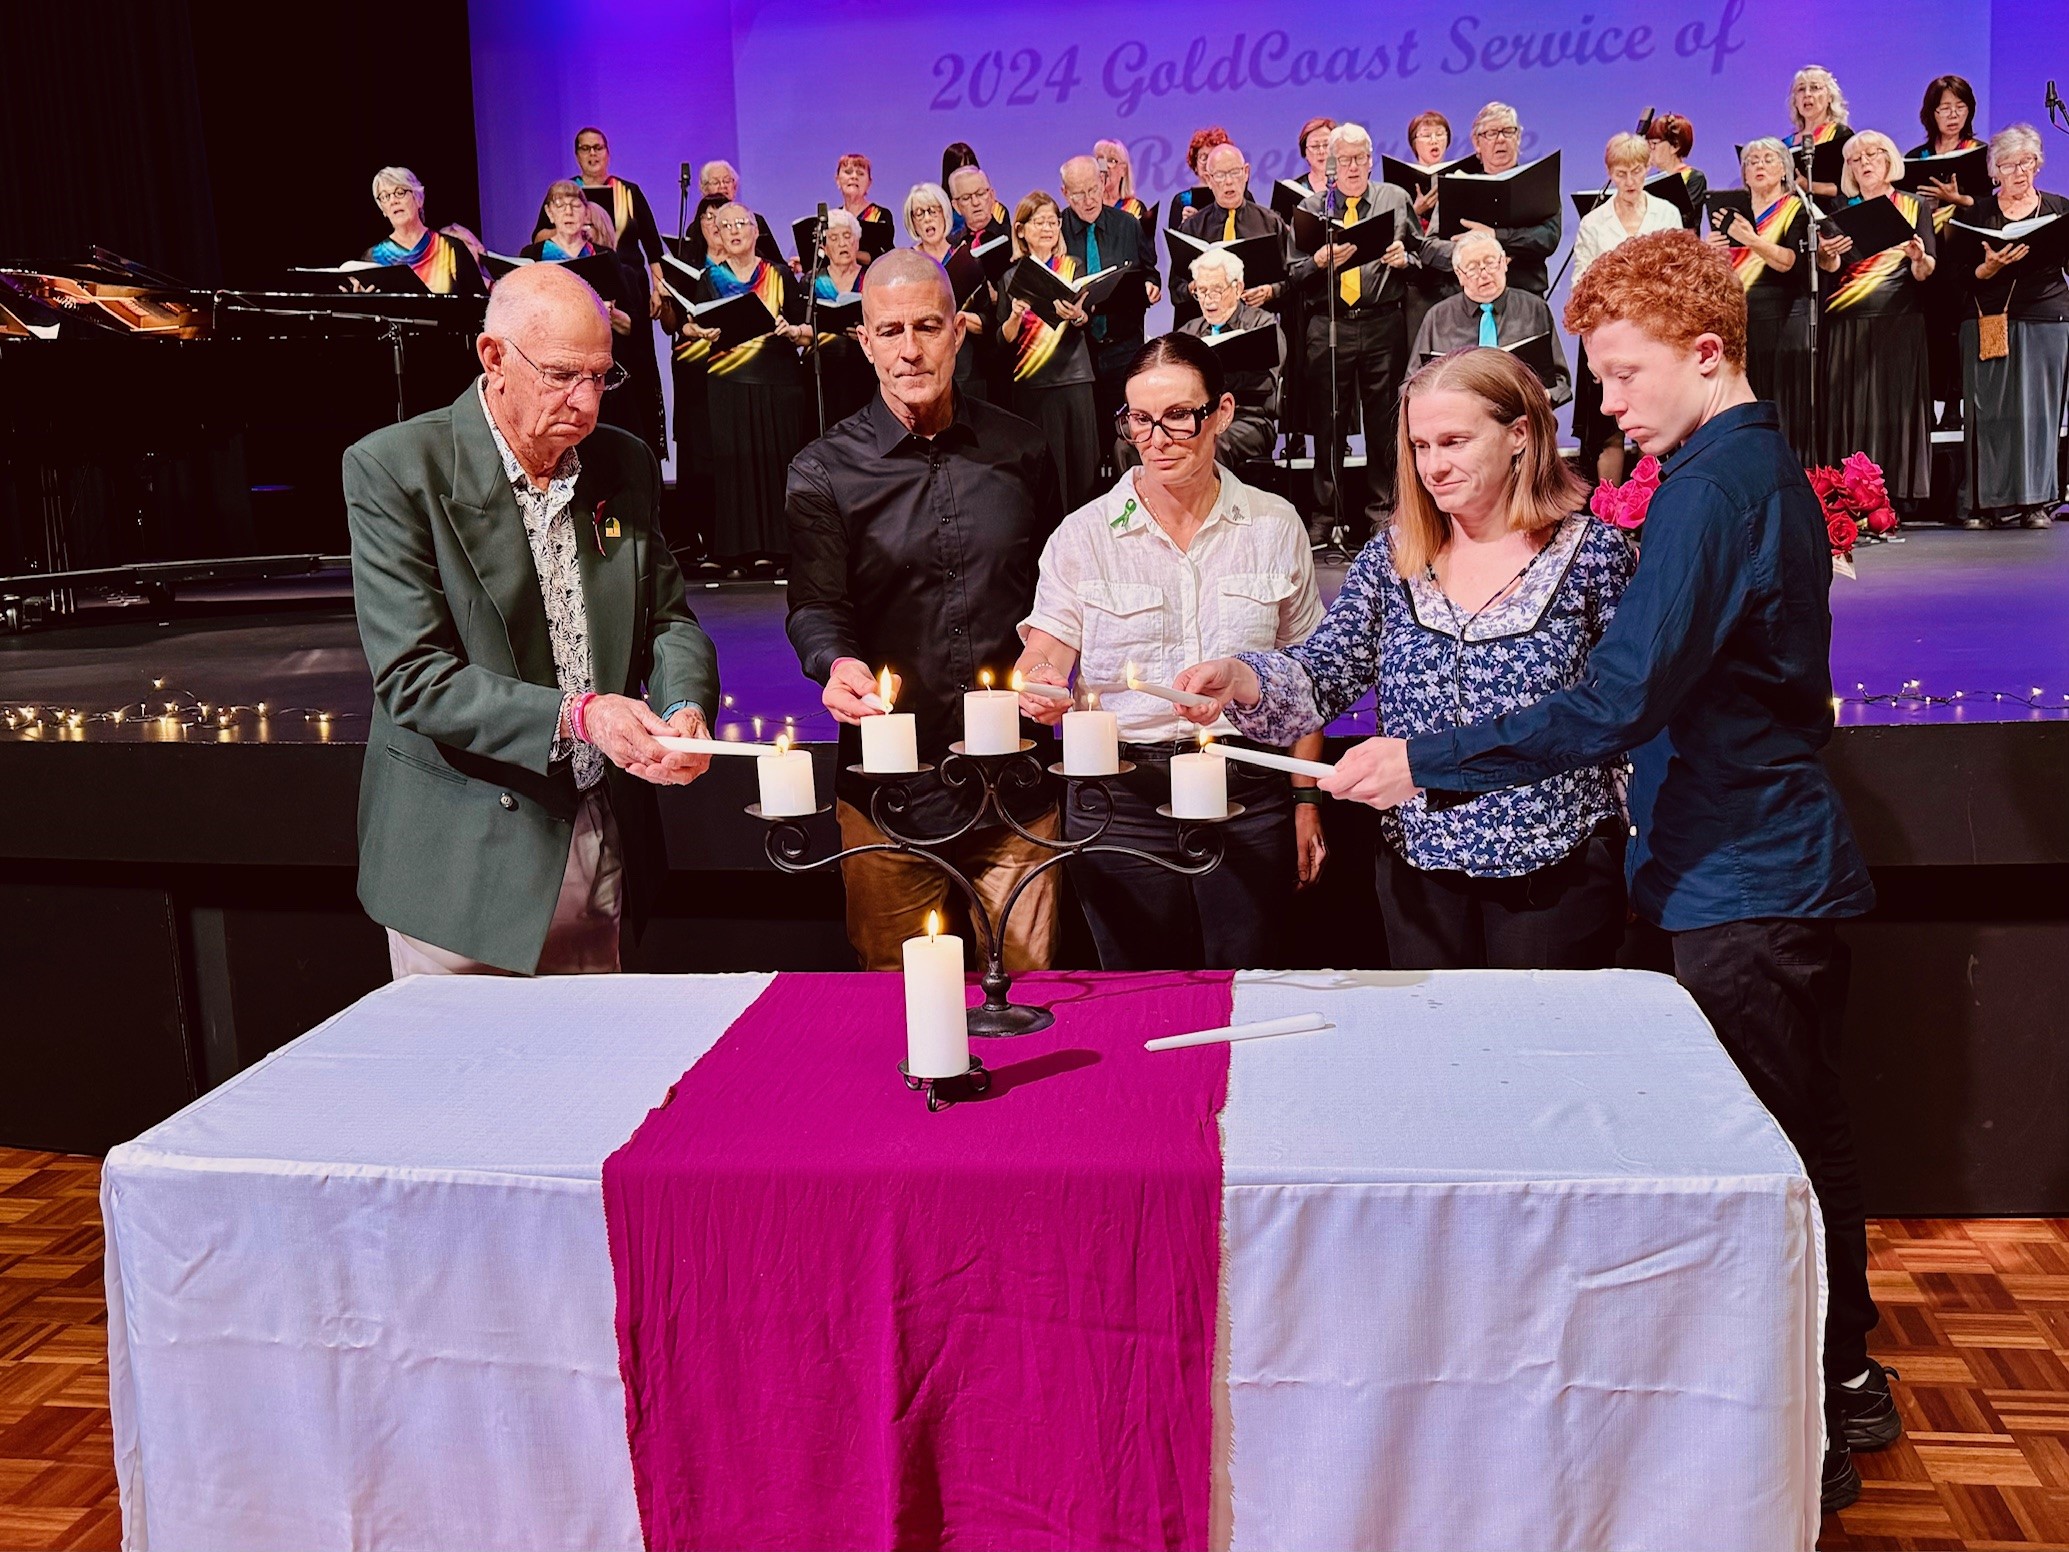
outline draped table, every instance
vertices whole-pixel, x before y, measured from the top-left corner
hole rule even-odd
[[[1631,972],[1389,974],[1240,974],[1232,995],[1236,1021],[1321,1011],[1333,1030],[1231,1046],[1221,1115],[1221,1253],[1205,1541],[1234,1548],[1810,1548],[1817,1529],[1822,1266],[1814,1201],[1798,1160],[1672,980]],[[602,1166],[770,984],[759,976],[416,980],[385,987],[109,1156],[103,1180],[113,1410],[127,1545],[139,1549],[640,1547]],[[988,1062],[1071,1084],[1069,1017],[1051,1032],[983,1047]],[[982,1128],[1012,1094],[924,1120]],[[1051,1441],[1004,1437],[1038,1460]],[[771,1073],[766,1103],[783,1104],[783,1074]]]

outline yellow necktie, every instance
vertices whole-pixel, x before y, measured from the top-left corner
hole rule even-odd
[[[1236,240],[1236,211],[1232,209],[1227,213],[1222,240],[1224,242],[1232,242]]]
[[[1355,306],[1362,297],[1362,285],[1360,268],[1355,263],[1342,271],[1339,283],[1339,297],[1346,306]],[[1360,201],[1352,198],[1347,207],[1344,225],[1354,225],[1360,218]]]

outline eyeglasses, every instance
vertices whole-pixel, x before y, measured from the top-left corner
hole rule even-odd
[[[502,338],[501,343],[505,344],[530,367],[549,391],[564,398],[572,398],[577,390],[592,385],[600,394],[616,388],[626,381],[629,375],[623,364],[615,363],[603,373],[590,373],[567,368],[546,368],[533,361],[514,341]]]
[[[605,144],[601,142],[585,143],[576,145],[575,150],[578,155],[587,155],[605,151],[607,148]]]
[[[583,208],[588,202],[583,197],[563,194],[554,197],[548,201],[549,208]]]
[[[1136,445],[1145,445],[1151,441],[1156,430],[1161,429],[1172,442],[1190,441],[1199,435],[1207,418],[1213,413],[1213,406],[1204,404],[1193,408],[1173,408],[1158,418],[1130,408],[1124,408],[1116,414],[1114,423],[1117,433]]]
[[[962,206],[969,206],[981,209],[989,207],[994,197],[994,191],[988,186],[967,190],[962,194],[953,197],[953,203]]]
[[[1518,126],[1507,126],[1479,130],[1474,132],[1474,138],[1499,141],[1520,139],[1521,131]]]
[[[1337,160],[1340,167],[1347,166],[1351,167],[1370,166],[1372,162],[1372,154],[1368,152],[1351,152],[1339,153]]]
[[[1998,163],[1999,174],[2016,176],[2036,172],[2040,164],[2036,158],[2027,157],[2016,160]]]
[[[755,228],[756,223],[748,219],[735,218],[718,221],[718,228],[722,231],[738,231],[751,230]]]
[[[1215,172],[1205,174],[1208,184],[1231,184],[1239,182],[1247,177],[1249,169],[1246,165]]]
[[[1205,283],[1195,280],[1192,286],[1194,297],[1203,302],[1217,301],[1238,294],[1237,287],[1224,283]]]

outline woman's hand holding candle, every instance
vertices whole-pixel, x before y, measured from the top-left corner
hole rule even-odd
[[[1179,705],[1178,714],[1202,727],[1213,726],[1230,703],[1247,708],[1257,705],[1262,696],[1262,687],[1255,670],[1237,658],[1220,658],[1206,661],[1186,668],[1175,678],[1174,689],[1207,699],[1207,705]]]
[[[1022,715],[1045,725],[1054,726],[1072,706],[1073,699],[1068,688],[1068,674],[1045,661],[1031,663],[1013,672],[1012,687],[1020,693],[1020,711]]]

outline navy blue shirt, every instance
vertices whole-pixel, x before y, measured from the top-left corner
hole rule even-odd
[[[1626,853],[1634,908],[1670,932],[1764,917],[1813,918],[1858,915],[1873,906],[1873,887],[1819,753],[1833,729],[1829,664],[1831,562],[1822,508],[1779,431],[1775,407],[1758,402],[1727,409],[1701,426],[1671,458],[1648,511],[1641,561],[1579,684],[1493,721],[1411,738],[1407,750],[1414,779],[1429,791],[1482,792],[1527,783],[1631,751],[1630,810],[1636,833]]]

